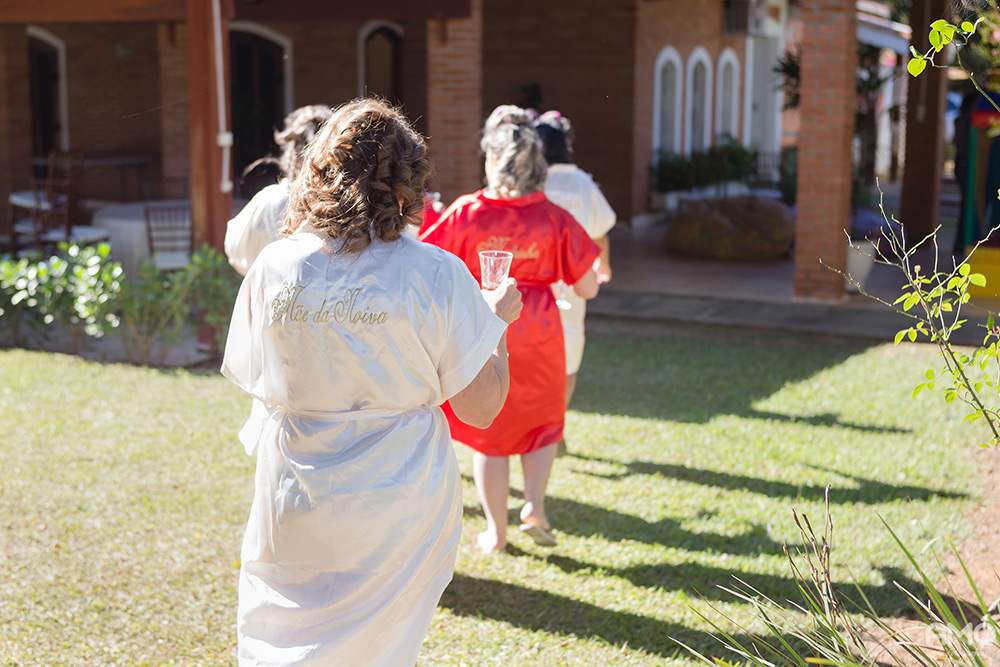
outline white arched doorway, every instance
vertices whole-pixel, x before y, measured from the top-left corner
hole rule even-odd
[[[66,52],[65,42],[49,31],[34,25],[28,25],[26,29],[29,51],[29,66],[32,124],[32,142],[34,155],[42,156],[53,150],[69,150],[70,146]]]
[[[230,33],[230,97],[233,137],[232,162],[239,195],[249,197],[265,185],[275,182],[279,172],[275,166],[267,163],[248,168],[261,158],[275,154],[273,135],[275,129],[282,127],[284,117],[293,109],[294,73],[293,43],[291,39],[268,26],[248,21],[231,21],[229,25]]]

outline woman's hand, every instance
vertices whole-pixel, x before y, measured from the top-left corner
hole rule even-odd
[[[495,290],[482,290],[483,296],[495,314],[509,324],[517,320],[523,308],[523,304],[520,291],[516,287],[516,282],[513,278],[509,278]]]

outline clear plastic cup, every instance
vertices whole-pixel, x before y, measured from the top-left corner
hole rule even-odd
[[[479,251],[481,274],[481,285],[486,289],[490,290],[497,289],[508,277],[513,255],[511,252],[495,250]]]

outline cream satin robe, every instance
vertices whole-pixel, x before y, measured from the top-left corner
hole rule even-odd
[[[289,191],[289,182],[285,178],[279,183],[267,186],[260,190],[233,219],[228,222],[224,242],[225,252],[232,266],[244,276],[263,248],[268,244],[282,237],[278,232],[284,220]]]
[[[413,666],[439,598],[452,576],[462,517],[460,481],[446,420],[438,405],[468,385],[490,357],[507,325],[489,310],[467,268],[453,255],[406,237],[390,243],[376,241],[360,254],[334,254],[335,241],[307,230],[265,247],[243,282],[233,316],[221,371],[254,397],[255,410],[239,435],[248,452],[257,454],[255,493],[242,549],[237,627],[240,665]]]
[[[593,240],[605,236],[616,224],[616,214],[590,175],[574,164],[556,163],[548,167],[544,191],[549,200],[570,212]],[[569,303],[569,309],[560,309],[566,351],[568,376],[577,373],[582,363],[584,344],[584,323],[586,311],[586,301],[575,294],[572,287],[560,282],[553,285],[552,289],[556,297]]]

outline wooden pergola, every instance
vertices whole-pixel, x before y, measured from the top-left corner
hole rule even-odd
[[[229,105],[229,65],[228,22],[232,20],[264,21],[268,20],[367,19],[450,19],[470,16],[470,0],[381,0],[376,3],[360,3],[347,0],[90,0],[82,3],[78,0],[0,0],[0,24],[40,24],[143,22],[186,23],[188,32],[188,84],[190,107],[190,193],[195,240],[196,245],[207,242],[221,249],[227,220],[231,217],[233,180],[230,172],[232,133]]]

